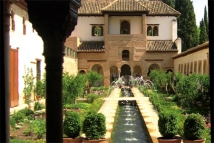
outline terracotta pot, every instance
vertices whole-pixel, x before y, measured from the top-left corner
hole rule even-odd
[[[182,141],[181,137],[176,137],[173,139],[165,139],[162,137],[158,137],[160,138],[157,138],[159,143],[181,143],[181,139]]]
[[[63,138],[63,143],[83,143],[83,142],[82,138]]]
[[[183,140],[183,143],[205,143],[205,140],[207,139],[200,139],[196,140]]]
[[[101,139],[95,140],[83,139],[83,143],[109,143],[109,139]]]

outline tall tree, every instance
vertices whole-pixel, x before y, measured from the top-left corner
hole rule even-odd
[[[180,17],[178,19],[178,35],[182,40],[182,51],[185,51],[190,48],[197,46],[199,42],[198,40],[197,29],[196,20],[193,5],[191,1],[189,0],[175,0],[175,9],[181,13]]]
[[[204,12],[204,20],[206,28],[207,34],[208,35],[209,35],[209,31],[208,22],[208,15],[206,6],[205,5]]]
[[[204,42],[208,41],[208,37],[205,24],[205,21],[202,19],[200,22],[200,31],[199,44],[203,44]]]
[[[175,8],[175,0],[162,0],[164,3],[172,7],[173,8]]]
[[[200,27],[197,26],[197,30],[198,40],[199,42],[200,32]]]

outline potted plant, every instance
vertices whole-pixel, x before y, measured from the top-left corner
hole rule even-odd
[[[85,133],[86,138],[84,139],[83,140],[84,143],[91,143],[89,142],[98,143],[107,143],[107,141],[104,137],[105,133],[107,132],[106,125],[106,120],[105,116],[101,113],[94,113],[91,112],[87,114],[83,122],[83,133]]]
[[[63,137],[63,143],[82,143],[82,139],[80,136],[79,138],[81,126],[80,123],[80,118],[78,113],[71,110],[65,113],[65,118],[63,123],[63,127],[64,133],[67,137]]]
[[[175,135],[179,134],[178,133],[178,119],[176,114],[175,113],[167,112],[160,112],[159,115],[158,125],[160,134],[163,136],[161,137],[159,137],[158,140],[159,143],[181,143],[181,137]]]
[[[202,115],[193,113],[188,115],[184,122],[184,130],[183,128],[184,134],[184,138],[183,142],[186,143],[205,143],[205,135],[206,129],[204,119]]]

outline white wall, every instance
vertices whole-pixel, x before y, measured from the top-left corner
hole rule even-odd
[[[78,17],[78,23],[75,28],[76,29],[72,32],[71,36],[74,37],[79,37],[80,39],[80,41],[102,41],[104,40],[104,36],[92,36],[92,25],[89,24],[104,24],[104,17],[97,17],[93,16],[87,17],[80,17],[82,16]]]
[[[109,18],[109,34],[120,34],[120,22],[121,20],[125,20],[130,21],[130,34],[141,34],[141,25],[142,17],[140,16],[112,16],[110,17]]]
[[[159,36],[147,36],[147,40],[172,40],[172,20],[177,18],[173,16],[147,16],[146,19],[146,24],[159,24]],[[176,33],[177,33],[177,31],[173,31]]]
[[[19,85],[18,89],[19,97],[19,104],[20,104],[24,103],[23,98],[24,79],[21,77],[25,75],[25,71],[24,66],[32,68],[33,70],[34,77],[36,77],[36,57],[37,59],[41,59],[41,79],[44,71],[45,73],[45,69],[44,56],[42,55],[43,51],[43,42],[41,38],[37,33],[36,30],[32,31],[32,24],[28,21],[26,21],[26,35],[23,35],[23,27],[22,20],[24,20],[20,16],[15,14],[14,18],[15,22],[15,31],[10,30],[10,44],[12,49],[16,49],[18,46],[18,81]],[[35,62],[35,63],[31,63],[34,62]]]

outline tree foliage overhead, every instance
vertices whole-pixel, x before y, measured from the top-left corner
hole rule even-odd
[[[199,44],[203,44],[203,43],[208,41],[208,37],[205,24],[205,20],[204,22],[203,18],[200,22],[200,31]]]
[[[197,28],[195,15],[193,5],[191,1],[189,0],[175,0],[175,9],[181,13],[180,17],[178,19],[178,35],[182,40],[182,51],[186,51],[186,50],[191,48],[197,46],[199,42],[198,41]]]
[[[164,3],[172,7],[173,8],[175,8],[175,0],[162,0]]]

